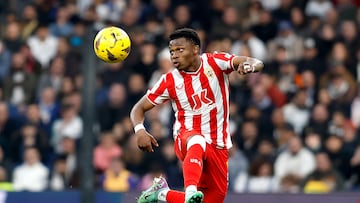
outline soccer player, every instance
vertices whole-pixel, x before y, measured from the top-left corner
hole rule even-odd
[[[137,138],[137,146],[145,152],[153,152],[153,146],[158,146],[156,139],[146,131],[143,124],[144,114],[155,106],[170,100],[175,113],[175,122],[173,126],[173,132],[175,141],[174,149],[178,158],[183,161],[183,171],[185,192],[170,190],[166,181],[163,177],[155,178],[152,186],[141,194],[137,203],[150,203],[160,201],[166,201],[170,203],[219,203],[224,202],[227,190],[228,180],[228,170],[227,166],[228,156],[228,150],[232,145],[229,133],[229,75],[232,71],[236,71],[240,74],[244,74],[261,71],[264,65],[259,59],[242,56],[237,56],[226,53],[200,53],[200,39],[194,30],[187,28],[182,28],[173,32],[170,36],[169,48],[172,62],[176,69],[163,75],[159,81],[135,104],[131,111],[130,115]]]

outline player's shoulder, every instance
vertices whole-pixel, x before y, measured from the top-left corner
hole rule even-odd
[[[225,52],[218,52],[216,51],[212,53],[205,53],[201,55],[203,57],[201,58],[206,58],[206,59],[210,57],[215,58],[213,59],[227,60],[231,60],[234,56],[235,55]]]
[[[176,79],[177,76],[180,75],[179,70],[178,70],[174,68],[173,70],[167,72],[162,74],[161,76],[161,80],[162,79],[166,81],[170,79],[171,78]]]

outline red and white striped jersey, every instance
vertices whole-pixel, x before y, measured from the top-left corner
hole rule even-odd
[[[175,120],[173,132],[175,137],[186,132],[192,132],[203,135],[208,143],[214,145],[219,148],[225,148],[229,149],[232,145],[229,130],[229,80],[228,76],[233,70],[232,60],[235,56],[225,53],[215,53],[213,54],[205,53],[200,56],[201,60],[201,67],[195,72],[188,72],[180,71],[176,69],[163,75],[160,79],[147,93],[147,99],[155,105],[160,104],[170,99],[175,113]]]

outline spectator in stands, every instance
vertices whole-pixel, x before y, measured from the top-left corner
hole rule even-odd
[[[31,52],[30,47],[26,44],[25,44],[21,47],[20,52],[23,56],[25,59],[24,70],[27,72],[34,74],[35,77],[37,82],[38,82],[38,78],[39,79],[42,72],[42,68],[40,63],[35,59]]]
[[[41,121],[47,126],[51,127],[52,129],[53,122],[59,117],[59,113],[60,109],[58,101],[56,101],[56,94],[54,88],[50,87],[46,87],[40,94],[38,105],[39,106],[40,114]]]
[[[305,133],[310,131],[320,135],[321,140],[324,141],[328,136],[328,130],[330,118],[330,113],[326,107],[325,105],[318,103],[313,107],[310,120],[308,124],[305,128]]]
[[[285,105],[287,101],[287,98],[284,92],[280,91],[280,90],[276,83],[276,78],[275,74],[272,74],[264,72],[260,75],[259,83],[261,83],[265,87],[267,95],[270,97],[272,104],[273,102],[274,107],[281,107]],[[271,115],[266,115],[269,116]]]
[[[68,38],[63,37],[58,39],[57,54],[55,54],[59,57],[63,58],[65,63],[64,68],[64,75],[67,76],[74,78],[75,77],[79,74],[81,73],[81,64],[82,56],[77,49],[72,48],[71,46]]]
[[[81,92],[77,90],[75,90],[67,95],[62,102],[67,103],[72,105],[79,116],[81,117],[83,112],[82,111],[82,101],[83,101]]]
[[[350,117],[351,121],[357,129],[360,127],[360,85],[358,85],[357,94],[355,98],[354,99],[351,104]]]
[[[55,22],[50,24],[49,27],[49,29],[50,33],[56,37],[68,37],[72,33],[73,27],[71,23],[69,22],[70,14],[67,8],[68,7],[62,6],[64,7],[59,7],[57,10],[56,16],[56,20]]]
[[[260,138],[260,136],[258,133],[258,129],[256,123],[252,121],[247,121],[243,122],[239,133],[235,138],[238,145],[240,149],[241,149],[248,160],[252,160],[256,154]]]
[[[172,2],[169,0],[154,0],[148,7],[145,11],[144,20],[146,20],[150,18],[153,18],[157,20],[158,21],[160,21],[164,19],[164,17],[168,15],[170,11],[171,5]]]
[[[316,78],[319,79],[321,75],[322,74],[326,71],[326,67],[324,62],[323,61],[319,56],[320,55],[318,46],[316,40],[313,38],[305,38],[304,41],[304,51],[302,56],[298,62],[297,64],[299,73],[300,72],[302,72],[306,70],[310,70],[314,72]]]
[[[0,145],[3,149],[4,156],[7,158],[11,158],[10,139],[11,135],[18,129],[20,125],[17,121],[16,119],[10,118],[9,108],[7,103],[3,102],[0,102]]]
[[[1,39],[0,42],[0,79],[3,80],[8,73],[9,73],[11,64],[11,54],[7,48],[5,46],[3,41]]]
[[[250,55],[248,56],[255,57],[261,60],[265,60],[267,59],[266,46],[263,41],[261,41],[258,37],[254,35],[253,31],[250,29],[244,29],[241,34],[232,46],[231,52],[235,54],[239,54],[243,48],[244,46],[248,46],[248,47],[250,51]]]
[[[8,174],[6,169],[2,166],[0,166],[0,190],[3,191],[12,192],[14,191],[13,184],[7,180],[9,180],[9,174]]]
[[[149,163],[144,162],[144,153],[143,153],[137,148],[136,144],[136,140],[137,140],[135,136],[130,136],[127,142],[124,146],[123,151],[127,153],[122,154],[124,155],[123,156],[124,160],[127,164],[128,169],[133,172],[141,176],[143,176],[147,171],[147,167],[143,166]]]
[[[93,159],[95,169],[96,169],[101,172],[108,170],[110,166],[113,159],[121,157],[122,153],[122,148],[116,143],[114,135],[110,132],[105,132],[101,134],[99,144],[95,147],[94,154],[94,161]]]
[[[68,184],[67,183],[67,177],[68,179],[66,172],[66,160],[65,156],[58,156],[54,162],[54,168],[51,173],[49,181],[49,188],[54,191],[61,191],[67,189]]]
[[[277,156],[277,146],[273,138],[267,137],[263,137],[259,142],[258,149],[256,155],[256,157],[258,157],[266,159],[272,162],[272,164],[275,160]]]
[[[315,169],[315,157],[312,152],[307,149],[303,147],[301,139],[297,135],[289,139],[288,145],[286,150],[280,153],[276,159],[274,167],[274,172],[276,177],[280,182],[285,181],[282,179],[286,179],[291,176],[296,180],[295,183],[300,183],[301,180]],[[285,183],[280,183],[283,184]]]
[[[305,12],[307,16],[317,16],[323,19],[325,18],[326,14],[329,10],[333,8],[333,4],[331,1],[323,0],[309,0],[306,5]]]
[[[51,174],[50,179],[50,188],[53,190],[63,190],[67,188],[73,188],[75,189],[79,187],[79,170],[77,160],[76,140],[70,137],[64,137],[61,142],[62,150],[63,148],[63,153],[53,155],[55,158],[54,164],[54,168]]]
[[[176,5],[174,12],[174,19],[176,26],[176,27],[180,28],[181,27],[188,27],[194,24],[194,20],[192,17],[192,13],[189,6],[185,4],[181,4],[177,6]]]
[[[60,84],[59,90],[57,94],[58,97],[57,100],[64,102],[64,100],[68,99],[69,96],[75,91],[76,87],[73,79],[69,77],[63,77],[63,78]]]
[[[255,35],[265,43],[269,42],[271,40],[276,36],[277,32],[277,26],[273,19],[273,16],[272,16],[270,11],[268,10],[262,9],[259,15],[259,22],[251,28]]]
[[[294,129],[292,125],[286,122],[283,111],[283,109],[279,108],[275,108],[271,115],[271,124],[272,130],[270,131],[271,135],[271,138],[275,140],[277,146],[279,151],[282,151],[285,147],[291,137],[295,135]]]
[[[258,131],[259,136],[267,136],[270,130],[271,130],[271,127],[272,126],[264,124],[270,122],[270,116],[271,112],[261,112],[261,110],[259,107],[252,105],[251,105],[247,107],[243,113],[243,120],[246,121],[251,121],[255,122],[256,125],[259,130]]]
[[[337,6],[336,4],[337,11],[339,14],[339,20],[342,21],[347,20],[351,20],[356,18],[356,14],[357,8],[352,1],[353,0],[339,0],[341,1],[337,1]]]
[[[5,170],[3,175],[7,176],[6,177],[6,179],[2,179],[2,181],[11,182],[13,169],[13,162],[9,157],[5,156],[4,151],[2,146],[0,146],[0,167],[4,170]]]
[[[355,153],[357,148],[360,143],[360,139],[358,135],[358,131],[355,130],[357,130],[351,122],[352,121],[347,121],[344,128],[344,136],[342,137],[343,141],[344,153],[343,157],[344,163],[340,166],[342,167],[337,167],[337,169],[344,179],[349,180],[351,180],[352,176],[351,168],[352,168],[350,160]]]
[[[237,192],[263,193],[272,193],[278,191],[279,184],[278,179],[274,177],[273,170],[273,163],[269,160],[262,157],[258,157],[257,159],[253,160],[249,168],[249,173],[243,173],[238,175],[235,180],[234,191]]]
[[[57,43],[57,38],[50,34],[49,29],[46,25],[40,24],[36,30],[36,34],[30,37],[29,38],[27,42],[30,48],[32,54],[35,58],[41,65],[44,71],[45,70],[46,70],[51,60],[56,54],[57,47],[58,41]]]
[[[24,43],[24,42],[21,38],[21,28],[19,23],[15,21],[14,21],[7,24],[5,30],[5,35],[3,40],[5,47],[9,50],[11,54],[18,52]]]
[[[310,70],[306,70],[299,75],[299,80],[301,80],[297,82],[297,86],[300,88],[306,89],[305,90],[307,97],[305,103],[307,107],[313,107],[313,106],[315,103],[315,101],[317,94],[316,80],[315,77],[314,72]]]
[[[127,93],[124,85],[120,83],[115,83],[110,87],[108,95],[108,101],[104,103],[99,106],[98,111],[98,115],[102,115],[98,118],[99,122],[101,131],[106,131],[112,129],[113,125],[118,121],[123,119],[123,118],[128,116],[129,114],[130,109],[126,101],[127,101]]]
[[[78,168],[77,153],[78,152],[77,147],[76,139],[75,139],[67,136],[63,138],[61,143],[63,151],[63,155],[65,155],[66,167],[66,173],[68,178],[72,177],[75,173],[76,174]],[[73,184],[74,187],[77,185]]]
[[[18,130],[11,135],[11,140],[10,144],[12,151],[11,156],[12,160],[16,163],[20,163],[22,159],[23,153],[24,152],[26,148],[32,147],[37,149],[41,155],[42,161],[44,163],[49,160],[49,140],[47,134],[43,131],[38,128],[36,124],[28,122],[29,123],[26,123]]]
[[[150,78],[148,82],[148,87],[151,88],[156,82],[156,81],[160,79],[161,75],[173,69],[173,65],[170,59],[170,55],[169,50],[166,46],[165,48],[161,49],[158,54],[157,57],[158,65],[159,67],[152,73]]]
[[[345,127],[347,123],[348,120],[344,112],[340,111],[334,111],[329,121],[328,129],[328,133],[331,135],[335,135],[339,137],[343,137],[345,133]]]
[[[302,184],[301,184],[304,192],[307,193],[326,193],[343,190],[344,186],[344,182],[342,177],[339,173],[332,165],[331,161],[326,153],[322,152],[316,154],[316,168],[313,172],[306,176]]]
[[[74,139],[78,139],[82,136],[83,130],[83,123],[82,118],[80,118],[77,111],[73,105],[71,104],[66,103],[61,106],[61,118],[58,119],[54,121],[52,132],[51,141],[52,146],[54,149],[56,153],[60,153],[64,152],[60,144],[62,139],[67,136],[72,138]]]
[[[163,165],[165,173],[166,178],[167,176],[168,183],[171,187],[176,188],[183,188],[183,179],[181,163],[177,158],[175,153],[173,149],[174,145],[174,142],[172,138],[167,138],[161,141],[161,156],[163,160]]]
[[[356,52],[360,44],[360,41],[357,36],[358,30],[356,23],[352,20],[345,20],[347,21],[342,21],[340,25],[341,27],[340,39],[344,44],[346,47],[348,55],[348,57],[345,63],[349,71],[352,75],[356,75],[356,69],[355,65],[356,61]]]
[[[234,190],[234,186],[236,183],[236,178],[239,174],[246,173],[247,173],[250,161],[248,160],[242,151],[238,147],[236,142],[233,142],[233,146],[229,151],[229,158],[228,162],[229,174],[229,190],[232,191]]]
[[[274,17],[275,21],[280,22],[280,21],[290,19],[290,16],[291,8],[294,6],[295,2],[294,0],[280,0],[279,6],[276,9],[272,10],[272,16]]]
[[[303,51],[303,40],[302,36],[299,36],[295,33],[291,24],[291,22],[287,21],[280,21],[278,25],[278,33],[276,37],[268,43],[268,52],[272,57],[275,52],[277,46],[283,46],[288,52],[288,60],[297,60],[301,58]]]
[[[77,165],[76,152],[76,140],[70,137],[66,137],[62,140],[61,144],[64,151],[62,154],[57,154],[54,163],[54,168],[50,175],[49,184],[50,189],[57,191],[69,189],[75,189],[79,187],[79,173]]]
[[[4,99],[10,103],[23,109],[25,107],[24,105],[28,104],[34,100],[34,95],[36,87],[36,82],[35,77],[32,73],[28,73],[24,68],[25,63],[25,59],[23,55],[19,52],[12,55],[12,60],[11,69],[9,75],[5,78],[4,83]]]
[[[43,191],[47,188],[48,184],[48,177],[49,171],[40,161],[40,156],[39,151],[35,148],[28,148],[24,150],[24,159],[23,163],[15,168],[13,176],[13,186],[15,191],[29,191],[38,192]]]
[[[292,100],[293,101],[289,103],[284,106],[284,116],[286,121],[294,127],[295,132],[299,135],[301,135],[305,126],[307,125],[310,119],[310,110],[308,106],[306,104],[307,94],[306,96],[306,91],[302,89],[301,89],[297,91]]]
[[[128,95],[127,104],[128,102],[130,106],[133,106],[142,96],[145,92],[146,92],[147,88],[146,82],[144,76],[140,74],[135,73],[130,75],[128,85]]]
[[[264,84],[258,83],[260,84],[255,84],[251,89],[251,97],[248,102],[248,106],[254,105],[255,106],[261,111],[261,114],[267,115],[271,115],[272,112],[274,108],[274,106],[267,92],[266,86],[262,85]],[[262,116],[265,117],[267,116]]]
[[[278,77],[277,81],[277,85],[280,90],[286,95],[287,99],[288,103],[289,102],[291,101],[291,97],[295,94],[298,88],[296,83],[297,73],[298,69],[295,62],[286,60],[279,64],[278,65],[277,69],[278,69],[277,77]],[[286,53],[283,54],[287,54],[287,51]]]
[[[126,169],[125,162],[119,158],[113,158],[110,163],[109,167],[104,173],[102,179],[102,184],[101,184],[104,190],[110,192],[127,192],[136,188],[139,180],[138,181],[139,178],[130,171]]]
[[[360,187],[360,145],[358,145],[352,157],[351,158],[350,162],[351,166],[351,172],[353,177],[355,177],[353,181],[351,182],[352,186],[351,184],[352,189],[354,189],[358,190]]]
[[[291,9],[291,14],[290,12],[291,18],[292,19],[290,19],[293,26],[294,30],[295,33],[300,36],[304,36],[308,35],[307,24],[307,19],[305,16],[304,12],[301,7],[296,6]]]
[[[0,167],[0,190],[2,191],[13,192],[14,190],[13,184],[10,182],[9,182],[7,177],[8,175],[5,169],[1,166]]]
[[[235,40],[239,39],[240,35],[241,26],[240,22],[240,18],[238,13],[235,7],[229,7],[225,8],[224,12],[222,14],[221,18],[220,18],[216,21],[214,21],[211,29],[211,35],[215,37],[215,36],[219,37],[220,36],[228,36],[232,39],[230,40]]]
[[[21,36],[23,40],[27,40],[31,35],[33,35],[39,23],[37,16],[37,12],[35,6],[31,4],[24,6],[24,8],[22,14],[22,22],[21,20],[22,27],[22,31]]]
[[[316,153],[323,149],[322,139],[320,134],[311,130],[309,130],[304,133],[304,146],[308,149],[315,154]]]
[[[133,70],[135,73],[139,73],[143,76],[145,81],[147,82],[149,81],[152,74],[157,68],[158,64],[157,55],[157,48],[153,42],[148,41],[143,44],[140,48],[141,57],[139,61],[134,65]]]
[[[352,101],[356,95],[356,83],[353,77],[346,69],[342,64],[336,64],[332,69],[333,72],[328,75],[327,79],[325,74],[323,80],[321,81],[323,86],[321,87],[326,87],[330,97],[332,101],[332,104],[335,109],[333,110],[339,110],[344,112],[348,117],[350,113],[350,105]]]
[[[130,135],[131,134],[127,134],[124,124],[120,121],[115,123],[111,131],[113,133],[116,143],[120,146],[124,146]]]
[[[65,62],[63,58],[61,57],[55,57],[55,58],[51,60],[50,65],[48,71],[44,71],[41,76],[38,82],[37,91],[37,95],[40,96],[40,95],[46,87],[52,87],[57,95],[60,90],[61,86],[63,82],[64,76],[65,66]]]
[[[130,73],[129,69],[125,67],[124,68],[124,63],[115,63],[113,64],[107,64],[104,71],[102,71],[101,76],[103,83],[104,87],[109,88],[109,90],[112,85],[119,83],[123,84],[127,84]]]

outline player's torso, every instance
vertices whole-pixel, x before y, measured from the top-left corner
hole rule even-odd
[[[224,105],[228,105],[226,101],[229,93],[227,77],[228,76],[216,70],[216,68],[211,66],[207,61],[202,58],[202,64],[198,71],[194,73],[186,73],[177,71],[177,70],[172,73],[174,80],[174,85],[175,87],[171,96],[173,108],[175,112],[176,120],[174,127],[174,133],[177,134],[182,130],[198,132],[205,136],[205,137],[209,143],[214,143],[223,142],[224,128],[223,122],[227,122],[228,113],[224,111]]]
[[[182,107],[176,110],[185,111],[185,116],[192,116],[196,115],[205,114],[217,106],[216,101],[218,101],[221,96],[220,91],[220,87],[218,86],[218,82],[213,69],[210,67],[206,67],[202,66],[196,73],[184,73],[176,72],[174,75],[176,97],[172,99],[175,106],[177,102]]]

